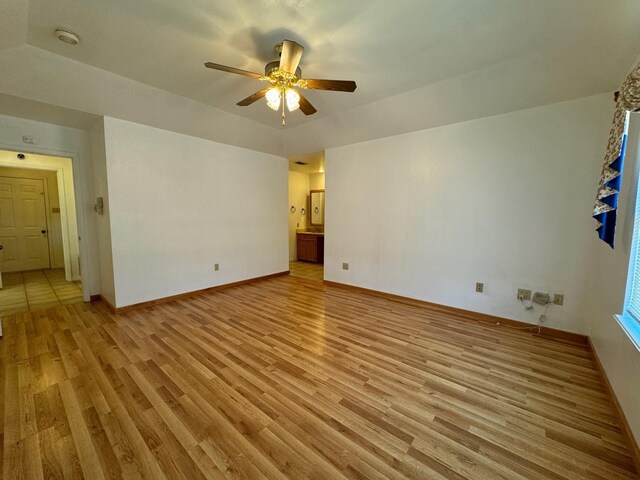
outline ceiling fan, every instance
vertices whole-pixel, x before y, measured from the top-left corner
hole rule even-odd
[[[280,60],[271,62],[265,65],[265,75],[236,68],[209,62],[204,65],[209,68],[251,77],[262,81],[269,82],[269,85],[237,103],[240,106],[247,106],[266,96],[267,105],[276,111],[282,106],[282,126],[285,126],[285,103],[289,111],[293,111],[299,108],[305,115],[312,115],[317,111],[311,104],[297,89],[331,90],[336,91],[353,92],[357,87],[355,81],[345,80],[306,79],[301,77],[301,71],[298,66],[304,50],[302,46],[292,40],[284,40],[281,44],[277,44],[275,48],[280,54]]]

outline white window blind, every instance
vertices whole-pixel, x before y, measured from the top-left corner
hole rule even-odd
[[[640,187],[636,195],[636,199],[634,221],[634,228],[629,268],[627,279],[627,287],[625,299],[625,310],[624,314],[633,318],[640,326]],[[628,135],[629,119],[628,115],[625,127],[625,135]]]
[[[640,205],[639,198],[636,202],[634,225],[633,242],[629,271],[627,292],[626,297],[626,312],[637,321],[640,322]]]

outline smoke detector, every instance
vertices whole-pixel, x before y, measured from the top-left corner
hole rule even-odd
[[[63,42],[70,45],[75,45],[79,44],[80,39],[77,35],[73,33],[66,30],[61,29],[57,29],[55,33],[58,39]]]

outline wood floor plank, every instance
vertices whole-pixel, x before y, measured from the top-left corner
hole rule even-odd
[[[100,303],[65,305],[3,317],[4,337],[0,342],[0,435],[3,478],[23,478],[276,479],[537,479],[638,479],[627,440],[589,347],[532,336],[526,332],[471,322],[441,309],[416,306],[291,276],[281,277],[116,315]],[[59,279],[47,278],[56,287]]]

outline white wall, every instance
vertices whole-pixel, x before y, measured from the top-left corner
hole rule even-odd
[[[326,198],[325,279],[518,320],[535,323],[542,310],[527,313],[515,298],[517,287],[565,295],[565,305],[549,307],[547,326],[586,334],[586,280],[591,272],[589,258],[594,226],[591,217],[595,183],[593,168],[601,161],[613,107],[610,96],[606,94],[333,149],[326,151]],[[484,294],[474,292],[476,281],[484,282]],[[349,262],[350,270],[341,270],[341,262]]]
[[[115,300],[118,307],[288,270],[287,217],[287,159],[110,118],[104,118],[104,124],[115,294]],[[213,270],[214,263],[220,263],[220,272]]]
[[[12,150],[72,158],[73,167],[73,182],[78,209],[70,214],[76,216],[78,229],[82,237],[79,248],[83,283],[83,293],[86,301],[92,295],[100,292],[97,240],[94,219],[92,215],[93,181],[93,172],[90,160],[90,145],[87,132],[80,130],[18,118],[0,115],[0,148]],[[36,139],[38,145],[27,145],[22,142],[23,135],[30,135]],[[62,181],[71,181],[65,175]]]
[[[625,294],[628,266],[632,240],[640,158],[640,114],[633,114],[631,118],[628,147],[623,174],[623,183],[619,199],[619,207],[614,250],[598,239],[596,235],[592,235],[592,250],[589,262],[592,267],[590,278],[589,313],[590,335],[595,348],[637,441],[640,442],[640,376],[637,369],[640,364],[640,353],[612,316],[622,312]],[[599,178],[601,162],[592,169],[594,179]]]
[[[325,189],[325,173],[314,173],[309,175],[309,190]]]
[[[93,182],[94,197],[92,201],[95,206],[98,197],[103,197],[103,211],[101,215],[94,211],[95,226],[97,234],[97,241],[96,246],[100,264],[100,275],[101,295],[109,302],[115,306],[117,302],[114,282],[112,244],[111,237],[110,205],[109,198],[107,173],[104,126],[104,119],[102,118],[89,130],[92,148],[91,162],[94,175]]]
[[[308,199],[310,189],[309,174],[289,170],[288,175],[289,213],[288,227],[289,241],[289,261],[295,261],[297,257],[296,229],[306,229],[308,225],[309,212]],[[293,205],[295,208],[295,213],[290,210]],[[301,214],[303,209],[305,209],[305,215]]]

